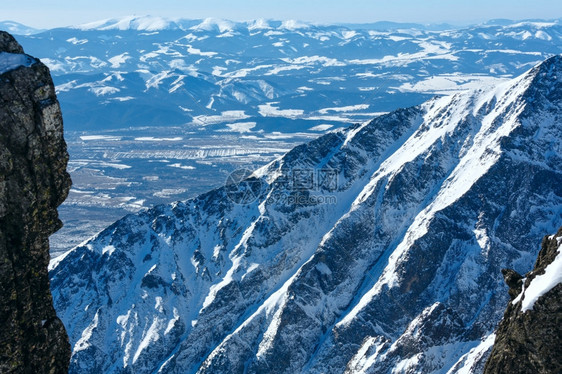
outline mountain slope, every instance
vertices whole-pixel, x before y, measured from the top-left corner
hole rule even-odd
[[[73,348],[71,372],[328,372],[448,372],[477,365],[489,346],[487,338],[501,318],[506,300],[500,269],[506,266],[523,272],[536,254],[535,244],[545,231],[552,231],[562,220],[561,120],[562,58],[557,55],[514,80],[496,86],[432,100],[417,107],[399,110],[344,131],[331,133],[297,148],[255,173],[245,183],[228,185],[187,201],[159,207],[126,217],[52,263],[51,277],[56,308],[69,329]]]

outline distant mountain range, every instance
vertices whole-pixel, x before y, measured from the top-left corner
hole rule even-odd
[[[46,30],[33,28],[14,21],[0,21],[0,29],[8,32],[14,35],[30,35],[40,33]]]
[[[510,267],[523,274],[530,269],[543,234],[554,232],[562,223],[562,56],[554,56],[514,79],[441,97],[327,134],[294,149],[251,174],[233,175],[226,185],[189,200],[160,206],[125,217],[50,264],[51,285],[56,309],[68,330],[73,348],[71,373],[297,373],[347,372],[352,373],[478,373],[494,340],[493,333],[509,299],[500,269]],[[400,60],[407,66],[421,64],[426,70],[460,64],[456,56],[494,56],[494,51],[460,52],[426,34],[426,53]],[[555,24],[486,29],[488,40],[510,33],[520,36],[519,47],[558,37]],[[525,67],[514,62],[536,54],[514,53],[504,66],[517,70]],[[165,56],[177,53],[167,44],[154,46]],[[464,34],[462,44],[474,42]]]
[[[559,21],[493,21],[483,25],[455,28],[444,25],[425,25],[382,22],[365,25],[316,25],[293,21],[258,20],[239,22],[216,19],[194,20],[173,20],[148,16],[119,18],[21,36],[19,40],[30,53],[37,56],[52,69],[68,130],[82,130],[151,126],[190,125],[208,130],[228,131],[227,123],[256,122],[251,132],[289,132],[304,131],[322,124],[329,124],[333,127],[364,121],[379,113],[420,103],[435,94],[453,93],[490,83],[498,83],[522,73],[541,60],[562,52],[562,26]]]

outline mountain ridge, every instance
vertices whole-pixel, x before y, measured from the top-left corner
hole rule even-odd
[[[490,345],[487,339],[502,315],[505,296],[499,268],[507,266],[521,270],[528,266],[537,237],[557,226],[562,218],[562,171],[559,166],[562,152],[554,134],[560,131],[562,58],[556,55],[519,77],[494,88],[434,99],[418,107],[399,110],[346,130],[331,133],[296,148],[254,173],[242,192],[255,192],[258,200],[236,205],[230,186],[216,189],[191,200],[158,207],[124,218],[50,265],[56,308],[67,325],[73,344],[72,372],[108,371],[163,372],[267,372],[388,371],[399,368],[416,372],[455,372],[480,363]],[[319,172],[337,174],[337,185],[318,184]],[[335,195],[335,202],[318,202],[318,198]],[[109,343],[117,330],[119,342]]]
[[[362,29],[386,31],[396,29],[414,29],[438,31],[450,30],[475,26],[507,26],[527,22],[559,22],[560,18],[542,19],[493,19],[475,23],[456,25],[445,22],[437,23],[423,23],[401,22],[382,20],[375,22],[365,22],[361,23],[353,22],[313,22],[291,19],[258,18],[246,20],[235,20],[210,17],[204,18],[166,17],[147,14],[145,15],[129,15],[113,18],[106,18],[80,24],[53,27],[49,29],[72,28],[84,30],[110,30],[115,29],[123,31],[127,30],[146,31],[158,31],[174,29],[186,31],[203,23],[223,23],[238,27],[251,27],[278,28],[284,26],[304,28],[311,26],[341,26],[353,29]],[[0,21],[0,26],[7,27],[7,31],[20,35],[29,35],[47,31],[43,28],[40,29],[10,20]]]

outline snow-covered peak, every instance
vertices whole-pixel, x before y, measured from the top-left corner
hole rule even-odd
[[[207,18],[199,24],[191,27],[192,30],[197,31],[217,31],[221,33],[229,32],[230,31],[234,31],[237,27],[236,23],[228,20],[216,18]]]
[[[506,28],[515,28],[530,27],[539,29],[544,28],[551,27],[556,25],[559,24],[559,20],[557,20],[549,22],[547,21],[523,21],[511,24],[511,25],[506,26]]]
[[[283,21],[280,27],[280,29],[292,30],[303,29],[307,29],[311,27],[310,24],[305,23],[297,20],[285,20],[287,21]]]
[[[146,15],[148,16],[128,16],[120,18],[106,19],[76,26],[73,27],[83,31],[92,30],[122,30],[153,31],[175,29],[179,28],[176,22],[166,18]]]
[[[259,30],[270,29],[272,28],[268,20],[262,18],[250,21],[247,22],[248,26],[248,30]]]

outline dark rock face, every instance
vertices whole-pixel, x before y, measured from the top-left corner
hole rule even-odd
[[[525,298],[529,298],[529,287],[535,278],[544,274],[547,267],[552,264],[555,259],[559,254],[562,238],[562,227],[557,234],[543,239],[542,246],[533,270],[525,275],[524,279],[512,270],[507,270],[503,272],[510,289],[509,293],[512,299],[508,304],[504,317],[499,326],[493,349],[484,369],[484,374],[505,373],[562,373],[562,357],[559,352],[562,345],[562,283],[560,283],[538,298],[530,310],[523,310]]]
[[[63,137],[62,116],[48,68],[37,60],[24,56],[29,61],[35,61],[29,66],[19,66],[0,75],[0,319],[0,373],[67,373],[70,356],[70,346],[65,328],[54,311],[48,276],[49,250],[48,237],[62,226],[57,213],[57,208],[67,196],[71,181],[66,169],[68,155]],[[0,52],[22,54],[23,50],[11,35],[0,31]]]

